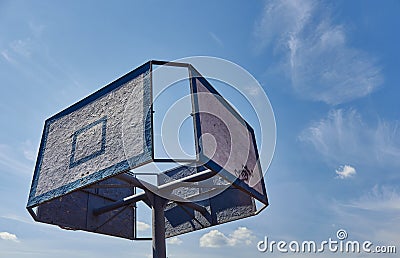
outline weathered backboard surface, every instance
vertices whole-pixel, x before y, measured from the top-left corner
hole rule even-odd
[[[89,187],[81,189],[39,205],[36,216],[36,220],[40,222],[57,225],[65,229],[80,230],[123,238],[132,240],[137,239],[137,225],[135,220],[136,212],[136,205],[125,206],[97,216],[93,215],[93,210],[97,208],[117,201],[135,193],[134,187],[129,187],[126,182],[117,178],[110,178]],[[176,194],[187,200],[182,203],[172,201],[168,203],[165,209],[165,237],[171,237],[202,229],[255,215],[257,210],[253,198],[243,191],[232,186],[229,186],[217,195],[207,199],[200,201],[195,200],[191,203],[188,202],[200,193],[195,190],[204,191],[210,191],[210,189],[189,187],[185,189],[177,189]],[[175,179],[184,178],[195,173],[192,167],[181,167],[165,172],[170,177]],[[202,213],[192,207],[193,204],[198,205],[205,208],[206,213]],[[106,187],[114,184],[114,188],[108,188]],[[194,197],[187,196],[188,194]]]
[[[113,178],[109,178],[97,184],[98,188],[86,188],[78,190],[40,205],[37,211],[36,220],[40,222],[57,225],[65,229],[82,230],[96,233],[109,235],[129,239],[135,239],[136,223],[133,218],[135,211],[133,207],[127,206],[119,208],[107,213],[102,214],[98,216],[93,215],[93,209],[112,203],[128,196],[134,194],[134,188],[128,186],[125,188],[101,188],[101,186],[114,185],[118,185],[122,186],[127,185],[126,182]]]
[[[166,237],[171,237],[221,224],[256,215],[257,210],[254,199],[249,195],[241,190],[233,186],[225,185],[227,182],[222,179],[218,179],[218,175],[213,177],[185,187],[180,187],[174,190],[174,194],[186,200],[186,202],[179,203],[175,202],[169,202],[165,209]],[[181,166],[159,175],[158,180],[159,185],[165,184],[173,180],[177,180],[186,177],[207,169],[203,167],[198,168]],[[212,197],[198,201],[196,197],[209,193]],[[205,208],[205,212],[203,213],[193,208],[192,203]],[[212,194],[213,191],[218,191],[217,195]],[[222,186],[222,191],[219,191],[218,186]],[[189,205],[188,201],[193,201]],[[214,182],[206,182],[210,180]]]
[[[151,160],[152,154],[150,110],[151,104],[151,84],[150,75],[151,63],[150,61],[79,102],[48,119],[45,123],[28,203],[28,208],[69,193],[127,170],[133,167],[138,166]],[[122,139],[130,144],[129,152],[124,148]]]
[[[203,207],[209,212],[204,214],[188,206],[177,204],[173,202],[168,204],[165,210],[166,224],[166,237],[171,237],[225,223],[256,215],[256,207],[253,198],[239,189],[231,186],[212,198],[201,201],[194,202],[194,203]]]
[[[268,201],[257,149],[254,132],[252,128],[240,115],[212,86],[208,81],[199,74],[196,70],[192,69],[192,85],[194,102],[197,146],[200,162],[204,163],[204,166],[218,173],[227,180],[248,193],[263,203],[268,205]]]

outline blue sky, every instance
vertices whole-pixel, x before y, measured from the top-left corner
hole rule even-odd
[[[262,85],[274,109],[277,127],[277,143],[274,159],[265,177],[271,205],[258,216],[209,229],[184,235],[170,242],[167,249],[169,257],[223,257],[281,257],[279,253],[267,254],[257,252],[256,244],[266,236],[275,240],[324,240],[335,235],[338,229],[345,228],[352,240],[370,240],[377,244],[400,244],[400,108],[399,99],[400,36],[397,32],[400,25],[400,3],[396,1],[283,1],[208,1],[195,2],[175,1],[119,2],[69,1],[61,4],[54,1],[3,1],[0,5],[0,74],[1,81],[0,112],[0,257],[107,257],[148,257],[152,248],[150,242],[134,242],[82,232],[65,231],[56,227],[33,222],[25,208],[44,120],[150,59],[173,60],[189,56],[206,55],[227,59],[247,69]],[[150,230],[143,224],[143,232]]]

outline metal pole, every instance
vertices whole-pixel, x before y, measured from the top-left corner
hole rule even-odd
[[[166,258],[166,252],[165,229],[165,221],[164,210],[167,200],[153,193],[154,199],[153,197],[152,214],[152,242],[153,258]]]

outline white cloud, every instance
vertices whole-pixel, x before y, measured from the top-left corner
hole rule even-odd
[[[184,242],[178,237],[174,237],[167,239],[167,243],[169,244],[176,245],[180,245]]]
[[[229,237],[231,246],[235,246],[240,244],[251,245],[253,240],[255,239],[255,235],[254,237],[253,232],[245,227],[240,227],[234,231]]]
[[[344,24],[335,24],[328,6],[320,2],[310,0],[302,1],[276,0],[267,2],[262,18],[256,26],[255,33],[256,37],[259,41],[259,47],[262,49],[273,44],[275,52],[281,59],[281,72],[288,76],[296,93],[305,98],[317,101],[322,101],[333,105],[350,101],[367,95],[379,87],[383,81],[381,70],[375,59],[365,52],[349,45],[347,38],[348,32]]]
[[[300,141],[310,144],[328,161],[337,163],[348,162],[353,164],[380,165],[385,167],[392,166],[400,166],[400,130],[398,130],[400,123],[397,121],[389,122],[381,120],[374,124],[365,122],[360,114],[354,109],[344,110],[343,108],[329,111],[327,117],[313,123],[307,128],[302,131],[299,136]]]
[[[346,179],[352,177],[356,175],[356,169],[353,167],[349,165],[343,165],[345,166],[341,166],[338,170],[336,170],[337,177],[341,179]]]
[[[138,221],[137,224],[137,230],[140,231],[145,231],[151,228],[151,226],[146,223]]]
[[[19,242],[19,240],[16,235],[8,232],[0,232],[0,239],[5,240],[7,240],[15,242]]]
[[[224,234],[217,230],[211,230],[211,231],[203,235],[200,239],[200,247],[208,247],[215,248],[228,245],[228,239]]]
[[[230,246],[247,245],[251,245],[255,237],[251,231],[245,227],[240,227],[237,229],[227,237],[226,235],[221,232],[217,230],[213,230],[203,235],[200,239],[200,247],[205,247],[216,248],[224,246]]]

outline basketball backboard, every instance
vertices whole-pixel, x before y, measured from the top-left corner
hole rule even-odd
[[[164,211],[165,217],[165,236],[169,237],[243,218],[258,214],[255,199],[267,206],[268,202],[253,129],[241,116],[192,65],[184,63],[173,63],[158,61],[150,61],[68,108],[46,120],[44,128],[27,207],[35,220],[69,229],[80,230],[137,240],[136,227],[136,201],[144,201],[150,208],[149,191],[168,201]],[[193,122],[193,138],[196,155],[190,159],[177,157],[155,157],[154,142],[155,135],[153,83],[153,65],[164,66],[175,66],[187,69],[190,113],[186,114]],[[156,173],[156,183],[152,184],[138,177],[137,169],[155,163],[172,163],[174,168]]]
[[[152,157],[151,116],[151,82],[150,75],[151,63],[148,62],[96,92],[75,104],[46,120],[43,132],[27,207],[32,207],[72,192],[76,190],[118,174],[129,169],[151,161]],[[132,144],[128,154],[123,147],[122,136],[123,132]],[[131,114],[128,121],[123,123],[127,110]],[[135,94],[135,101],[128,101],[130,94]]]
[[[191,67],[191,74],[194,108],[194,114],[196,132],[197,148],[200,162],[206,167],[216,172],[220,176],[257,199],[268,206],[268,201],[254,133],[253,129],[241,116],[216,90],[195,68]]]

